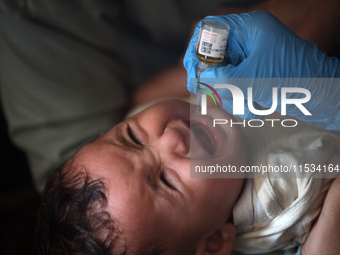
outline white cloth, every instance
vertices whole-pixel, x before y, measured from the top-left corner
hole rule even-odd
[[[243,129],[245,135],[247,139],[252,157],[248,165],[267,166],[286,166],[297,169],[295,173],[288,174],[281,171],[277,173],[256,174],[250,179],[246,179],[243,191],[233,210],[233,217],[237,232],[237,236],[234,250],[244,253],[256,254],[269,252],[279,249],[285,250],[297,246],[305,241],[313,222],[320,212],[323,200],[332,181],[339,173],[335,171],[331,174],[326,175],[318,172],[300,172],[300,165],[304,170],[304,164],[314,164],[316,168],[320,165],[323,172],[323,166],[331,165],[335,166],[340,164],[340,155],[336,147],[340,145],[340,133],[326,131],[317,126],[311,126],[301,122],[295,128],[286,128],[276,123],[275,127],[266,126],[259,128],[252,128],[248,127]],[[281,116],[275,116],[276,120]]]

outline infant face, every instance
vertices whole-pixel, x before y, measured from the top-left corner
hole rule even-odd
[[[207,136],[214,148],[213,152],[204,148],[207,142],[202,142],[202,137],[194,132],[190,132],[190,122],[194,123],[195,127],[202,125],[213,125],[203,116],[198,116],[190,119],[190,111],[195,107],[183,101],[167,101],[156,104],[124,121],[91,143],[81,149],[74,157],[79,164],[83,165],[92,179],[103,179],[108,188],[108,211],[119,227],[120,234],[126,242],[132,242],[126,246],[134,245],[142,249],[171,246],[175,247],[180,243],[189,242],[193,243],[213,232],[228,220],[233,206],[242,188],[243,179],[212,178],[208,179],[200,178],[190,178],[190,162],[200,164],[206,160],[221,164],[245,164],[246,157],[238,128],[225,128]],[[231,116],[216,106],[211,113],[218,118],[226,118]],[[194,153],[190,151],[190,139],[192,147],[196,148]],[[218,143],[218,140],[224,140],[226,144]]]

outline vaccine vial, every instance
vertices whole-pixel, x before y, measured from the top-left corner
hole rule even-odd
[[[227,42],[230,28],[229,25],[221,21],[215,20],[207,19],[202,21],[202,24],[201,28],[197,47],[196,52],[196,56],[199,60],[199,62],[196,70],[197,88],[196,99],[197,107],[196,111],[201,111],[200,107],[202,94],[200,87],[200,76],[203,71],[209,67],[214,66],[223,61],[227,45]]]
[[[226,48],[230,28],[229,25],[221,21],[207,19],[202,21],[202,24],[199,37],[196,53],[197,58],[207,64],[212,64],[219,63],[223,61]]]

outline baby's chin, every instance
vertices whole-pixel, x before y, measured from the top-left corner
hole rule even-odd
[[[190,107],[190,103],[184,98],[162,98],[164,99],[159,99],[150,101],[136,106],[132,109],[129,112],[126,117],[127,118],[131,117],[137,114],[142,113],[146,110],[150,109],[151,108],[158,108],[163,110],[161,111],[171,111],[175,113],[175,112],[181,114],[185,113]]]
[[[207,115],[202,115],[201,112],[193,112],[198,108],[193,104],[191,112],[191,117],[190,121],[191,125],[192,138],[190,142],[191,147],[190,149],[191,153],[190,158],[193,162],[200,161],[201,164],[207,166],[227,166],[234,167],[230,170],[234,170],[247,163],[245,150],[245,145],[242,134],[238,125],[230,125],[231,121],[235,121],[234,117],[220,107],[209,107],[207,110]],[[215,177],[225,176],[224,172],[220,174],[214,173]],[[234,178],[242,178],[244,174],[236,174]],[[207,174],[209,178],[213,177],[209,174]]]
[[[217,105],[218,106],[212,105],[208,106],[207,109],[206,114],[202,114],[201,109],[201,108],[196,105],[192,104],[190,106],[190,111],[191,117],[195,117],[207,115],[214,119],[231,119],[235,120],[233,116],[223,109],[221,106]]]

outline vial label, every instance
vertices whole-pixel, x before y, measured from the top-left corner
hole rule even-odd
[[[228,32],[223,33],[219,33],[213,32],[206,30],[203,29],[201,35],[199,45],[198,53],[203,55],[206,56],[216,58],[223,58],[224,56],[225,51],[227,43],[228,36]]]

